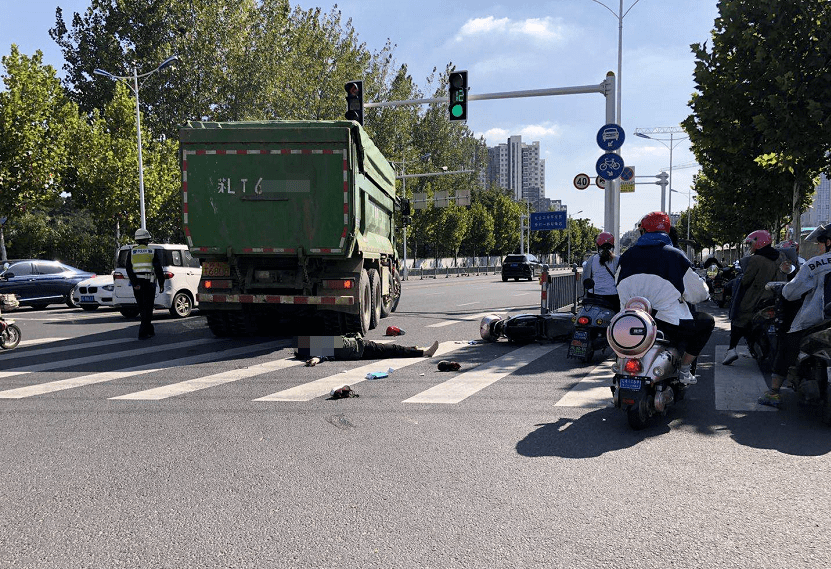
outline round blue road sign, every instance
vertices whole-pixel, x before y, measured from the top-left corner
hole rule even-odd
[[[634,168],[626,166],[623,170],[621,174],[621,180],[626,182],[630,181],[634,178],[635,174],[633,169]]]
[[[599,158],[596,164],[596,170],[598,175],[609,181],[613,180],[621,176],[624,166],[623,160],[619,155],[612,153],[606,153]]]
[[[622,145],[624,143],[625,135],[622,127],[613,123],[602,126],[597,134],[596,140],[599,147],[605,151],[613,151],[619,149]]]

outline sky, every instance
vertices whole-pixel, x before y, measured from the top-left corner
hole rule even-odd
[[[485,0],[339,0],[336,5],[371,51],[381,50],[388,38],[395,47],[393,55],[398,65],[406,64],[412,77],[424,91],[434,67],[443,70],[448,63],[467,70],[470,95],[601,84],[609,70],[617,73],[620,0],[528,0],[524,2],[496,3]],[[638,182],[634,193],[621,195],[621,233],[631,229],[644,214],[661,208],[661,191],[654,176],[670,166],[669,135],[653,135],[664,143],[635,137],[635,129],[677,127],[690,113],[689,102],[694,91],[694,58],[689,45],[708,41],[717,15],[717,0],[623,0],[621,124],[626,136],[620,154],[626,166],[634,166]],[[595,226],[604,228],[604,193],[593,184],[582,192],[573,186],[574,177],[582,172],[596,178],[595,163],[602,153],[596,142],[597,131],[606,123],[605,98],[596,93],[468,102],[468,127],[478,136],[484,136],[489,147],[505,142],[511,135],[521,135],[524,143],[540,142],[541,156],[546,162],[546,197],[561,200],[573,217],[590,219]],[[39,49],[44,53],[44,62],[60,70],[65,61],[47,30],[55,24],[55,7],[61,6],[66,21],[89,6],[89,0],[0,0],[0,55],[7,55],[13,42],[29,56]],[[674,213],[686,209],[696,166],[684,133],[673,134],[672,188],[677,190],[665,199]],[[318,0],[290,0],[303,8],[319,7],[328,12],[335,3]]]

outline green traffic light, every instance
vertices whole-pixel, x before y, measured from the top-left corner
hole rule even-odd
[[[452,115],[453,116],[457,118],[462,116],[464,113],[464,109],[462,105],[460,104],[456,104],[451,107],[450,111]]]

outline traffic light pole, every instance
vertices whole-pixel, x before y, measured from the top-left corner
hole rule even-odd
[[[604,81],[596,85],[591,85],[491,93],[476,95],[470,95],[466,100],[473,101],[548,96],[599,93],[606,97],[606,124],[616,123],[616,99],[615,95],[616,81],[614,72],[609,71]],[[604,230],[618,237],[620,232],[620,182],[618,178],[606,184],[605,195]],[[367,102],[363,104],[364,108],[376,108],[441,103],[449,103],[449,97],[432,98],[397,101]],[[615,238],[615,251],[619,254],[620,246],[620,240]]]

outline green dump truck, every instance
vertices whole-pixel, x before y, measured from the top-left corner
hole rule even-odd
[[[395,175],[393,169],[359,124],[351,121],[267,121],[259,122],[190,122],[180,129],[183,188],[183,225],[190,252],[202,261],[202,276],[198,293],[200,311],[207,316],[208,325],[216,336],[235,336],[275,330],[281,318],[320,316],[327,333],[366,332],[396,309],[401,289],[394,243]]]

